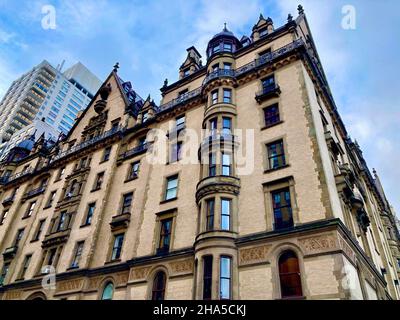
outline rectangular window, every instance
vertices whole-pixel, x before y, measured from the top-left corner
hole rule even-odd
[[[178,180],[178,176],[177,175],[167,178],[166,191],[165,196],[165,200],[170,200],[176,198],[177,196]]]
[[[171,162],[175,162],[181,160],[182,153],[181,155],[182,147],[182,141],[178,141],[178,142],[172,145],[171,158]]]
[[[14,242],[14,246],[17,247],[18,247],[19,244],[22,238],[24,233],[24,229],[19,229],[17,232]]]
[[[212,92],[211,95],[211,104],[215,104],[218,103],[218,90],[216,90]]]
[[[177,129],[180,129],[184,127],[185,125],[185,115],[183,115],[176,118],[176,124],[175,124]]]
[[[215,201],[214,199],[210,199],[206,201],[206,231],[210,231],[214,229],[214,223],[215,205]]]
[[[52,205],[54,201],[57,191],[52,191],[47,202],[46,207],[46,208],[50,208]]]
[[[102,172],[97,175],[95,184],[93,190],[97,190],[101,189],[102,184],[104,179],[104,172]]]
[[[274,227],[276,230],[293,227],[294,224],[293,221],[290,194],[289,187],[281,190],[272,192],[272,199],[274,218]]]
[[[124,234],[118,234],[120,235],[115,235],[114,240],[112,252],[111,257],[111,261],[118,260],[120,259],[121,255],[122,248],[124,239]]]
[[[30,217],[32,214],[34,210],[36,204],[35,200],[34,202],[31,202],[29,206],[27,211],[26,212],[25,217]]]
[[[279,141],[274,142],[267,145],[268,159],[268,161],[269,169],[273,170],[282,167],[286,165],[284,150],[283,144],[283,140],[279,140]]]
[[[104,151],[103,157],[102,161],[104,162],[109,160],[112,148],[111,146],[109,147],[107,147]]]
[[[225,61],[224,66],[224,70],[231,70],[232,68],[232,64],[230,63],[226,63]]]
[[[169,251],[171,239],[172,225],[172,218],[167,218],[169,219],[165,219],[161,220],[161,226],[159,244],[157,252],[160,253],[164,253]]]
[[[59,232],[65,230],[66,225],[65,224],[67,216],[67,211],[62,211],[64,212],[61,212],[58,223],[57,227],[56,232]]]
[[[63,176],[65,172],[65,167],[61,168],[58,175],[58,179],[61,179]]]
[[[54,248],[49,251],[48,256],[47,265],[52,266],[54,265],[56,261],[54,260],[56,260],[57,248]]]
[[[220,45],[219,44],[215,46],[214,46],[212,50],[213,53],[216,53],[220,51]]]
[[[212,67],[212,72],[217,72],[219,69],[219,64],[214,64]]]
[[[95,203],[91,203],[90,205],[89,203],[87,210],[86,217],[84,225],[86,226],[91,224],[95,208]]]
[[[231,200],[229,199],[221,199],[221,229],[224,230],[228,230],[228,232],[231,228],[231,223],[230,219],[231,215]]]
[[[190,75],[190,69],[188,68],[186,69],[184,69],[183,72],[183,76],[186,77]]]
[[[269,90],[274,87],[275,87],[275,80],[274,75],[270,75],[262,80],[262,84],[263,90],[264,92]]]
[[[229,257],[222,256],[220,260],[220,298],[221,300],[226,299],[231,299],[231,258]]]
[[[0,285],[1,287],[4,283],[5,278],[7,275],[9,269],[10,263],[4,263],[0,276]]]
[[[32,256],[32,254],[28,254],[30,255],[26,255],[24,261],[22,268],[20,272],[19,280],[20,278],[21,280],[25,278],[25,275],[30,263]]]
[[[5,221],[8,214],[8,210],[4,210],[1,216],[0,223],[1,226]]]
[[[131,163],[130,168],[129,175],[128,179],[133,179],[138,177],[139,170],[140,166],[140,162],[133,162],[135,163]]]
[[[212,271],[213,257],[211,256],[205,256],[203,259],[203,300],[211,300],[212,296]]]
[[[209,154],[209,176],[216,176],[216,154],[217,153],[213,152]]]
[[[232,90],[230,89],[223,89],[223,102],[226,103],[231,103],[232,101],[231,97],[232,95]]]
[[[214,135],[216,133],[217,127],[217,118],[212,118],[214,119],[211,119],[209,123],[210,123],[210,131],[211,135]]]
[[[71,264],[71,268],[77,268],[79,267],[79,263],[82,255],[84,245],[84,241],[81,241],[77,243],[73,260]]]
[[[265,126],[268,127],[280,122],[280,120],[279,109],[278,104],[274,104],[274,105],[267,107],[263,109],[264,113]]]
[[[223,153],[222,156],[222,175],[226,176],[230,176],[231,174],[231,154],[225,153]]]
[[[131,207],[133,198],[133,194],[132,192],[124,195],[123,196],[123,201],[122,205],[121,214],[130,214],[131,212]]]
[[[223,117],[222,126],[222,134],[225,135],[229,135],[231,134],[232,126],[232,122],[231,118],[225,117]]]
[[[45,219],[44,220],[40,220],[37,227],[34,237],[32,240],[33,241],[38,241],[43,230],[44,229]]]

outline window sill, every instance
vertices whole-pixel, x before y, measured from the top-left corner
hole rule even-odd
[[[282,169],[284,169],[290,167],[290,164],[285,164],[287,165],[284,165],[280,167],[272,169],[268,169],[264,170],[264,172],[265,174],[281,170]]]
[[[91,226],[90,222],[89,224],[84,224],[79,227],[81,228],[85,228]]]
[[[275,123],[267,126],[262,127],[261,130],[261,131],[266,130],[270,128],[274,127],[283,123],[285,121],[279,121]]]
[[[34,239],[30,241],[30,243],[34,243],[39,241],[39,239]]]
[[[160,204],[162,204],[174,201],[178,199],[179,198],[175,197],[173,198],[161,201]]]
[[[101,190],[101,186],[100,188],[93,189],[90,191],[91,193]]]
[[[25,220],[30,218],[32,216],[26,216],[22,217],[22,220]]]
[[[138,175],[135,175],[137,176],[127,178],[124,182],[125,183],[127,183],[135,180],[138,179]]]
[[[66,271],[70,271],[79,269],[79,266],[73,266],[75,267],[70,267],[66,269]]]
[[[113,264],[121,262],[121,259],[117,259],[113,260],[107,261],[106,260],[105,265],[107,265]]]
[[[109,161],[109,159],[105,160],[103,160],[99,162],[99,165],[105,163]]]
[[[52,205],[50,205],[43,208],[43,210],[44,210],[48,209],[52,207]]]

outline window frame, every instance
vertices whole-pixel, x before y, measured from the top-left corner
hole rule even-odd
[[[115,261],[119,261],[121,259],[122,251],[123,246],[125,238],[125,233],[119,233],[114,235],[111,250],[110,260],[111,262]],[[121,240],[117,242],[118,239],[123,239]]]
[[[263,115],[265,128],[268,128],[280,123],[281,123],[281,117],[280,112],[279,103],[274,103],[276,104],[273,104],[263,108]],[[276,109],[276,113],[270,112],[270,115],[267,116],[268,111],[275,108]]]
[[[227,231],[231,231],[232,229],[232,199],[228,198],[221,198],[220,202],[221,214],[220,226],[221,230]],[[224,202],[228,203],[228,213],[224,213],[223,210],[223,204]],[[228,221],[228,228],[224,227],[224,217],[227,217]]]
[[[205,200],[206,217],[205,224],[205,231],[213,231],[215,227],[215,198],[210,198]]]
[[[165,187],[164,197],[164,201],[169,201],[177,199],[178,193],[179,179],[179,175],[177,174],[173,175],[172,175],[166,178]],[[176,186],[169,188],[169,183],[174,180],[176,180]],[[171,190],[175,190],[175,192],[174,196],[170,197],[168,197],[168,192]]]
[[[271,197],[272,210],[273,218],[273,229],[276,230],[280,230],[294,227],[294,219],[292,201],[292,196],[289,185],[288,187],[280,188],[281,189],[272,190],[270,195]],[[290,215],[290,219],[288,221],[284,222],[282,216],[283,216],[282,211],[283,208],[287,208],[289,212]],[[279,206],[276,206],[275,199],[274,195],[279,194],[279,196],[281,200]],[[287,201],[286,196],[286,194],[289,194],[289,202],[284,204],[286,205],[282,205],[282,195],[284,195],[284,198],[283,196],[285,202]],[[277,212],[279,209],[280,213],[280,214],[282,222],[279,224],[277,221]]]
[[[220,256],[219,275],[219,299],[222,300],[231,300],[232,298],[232,256],[222,255]],[[222,280],[228,280],[229,288],[229,296],[228,298],[222,297]],[[225,260],[229,261],[229,277],[223,276],[222,267],[223,269],[223,261]]]
[[[203,300],[211,300],[212,298],[212,290],[213,262],[213,256],[211,255],[206,255],[202,257],[203,265]]]
[[[280,139],[273,141],[266,144],[268,170],[277,170],[281,168],[283,168],[287,166],[286,156],[285,149],[284,141],[283,139]],[[272,154],[272,146],[274,146],[275,150],[279,149],[276,147],[280,147],[280,152],[279,154],[276,150],[276,154]],[[274,167],[274,166],[273,162],[275,158],[278,162],[278,165]],[[280,161],[281,163],[280,165],[279,163]]]
[[[232,89],[227,88],[223,88],[223,102],[226,103],[231,104],[232,102]],[[226,94],[229,93],[228,95]]]
[[[75,269],[79,268],[79,263],[82,257],[84,246],[85,241],[83,239],[82,241],[78,241],[76,244],[73,257],[70,265],[70,269]]]

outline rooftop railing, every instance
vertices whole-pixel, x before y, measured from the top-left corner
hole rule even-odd
[[[202,91],[202,87],[200,87],[198,88],[193,90],[179,96],[178,98],[174,99],[167,103],[160,106],[157,112],[158,113],[162,112],[168,109],[170,109],[191,99],[197,96],[200,96]]]
[[[114,128],[105,132],[104,133],[84,142],[72,147],[71,148],[60,153],[53,158],[50,163],[52,163],[71,154],[72,154],[101,141],[107,138],[115,135],[124,131],[125,131],[125,127],[120,126],[115,128]]]

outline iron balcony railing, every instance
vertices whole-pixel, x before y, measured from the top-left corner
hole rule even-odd
[[[279,95],[281,92],[279,85],[278,85],[275,83],[271,83],[271,84],[264,86],[263,86],[262,90],[256,93],[256,100],[259,102],[265,98],[267,97],[274,96],[279,96]]]
[[[4,184],[12,182],[12,181],[27,175],[32,173],[34,171],[33,168],[29,168],[25,170],[14,175],[6,176],[1,177],[0,180],[0,184]]]
[[[13,195],[7,198],[2,201],[2,204],[5,205],[13,203],[15,199],[15,195]]]
[[[235,70],[235,75],[236,77],[245,73],[251,70],[259,67],[269,63],[273,60],[282,56],[288,53],[289,52],[301,47],[304,46],[304,42],[302,39],[299,39],[295,40],[291,43],[284,46],[272,52],[263,55],[259,58]]]
[[[237,77],[259,67],[263,66],[284,55],[305,45],[303,39],[297,39],[291,43],[284,46],[270,53],[268,53],[253,61],[235,70],[231,69],[219,69],[212,72],[208,75],[203,82],[203,86],[186,93],[164,104],[159,107],[157,113],[163,112],[163,111],[174,108],[176,106],[186,102],[191,99],[200,95],[204,86],[213,79],[220,77]]]
[[[49,163],[53,163],[58,160],[83,149],[101,141],[117,134],[125,131],[125,127],[120,126],[115,128],[114,128],[105,132],[104,133],[84,142],[72,147],[71,148],[60,153],[53,158]]]
[[[125,158],[133,156],[147,151],[149,146],[148,143],[143,143],[136,147],[121,154],[120,156],[121,158]]]
[[[205,78],[203,82],[203,86],[205,85],[212,80],[217,78],[224,77],[230,77],[234,78],[235,76],[235,70],[231,69],[218,69],[214,71],[213,71]]]
[[[46,188],[46,186],[43,186],[38,188],[28,191],[30,192],[25,193],[24,197],[26,198],[33,197],[40,194],[44,192]]]
[[[157,113],[159,113],[172,108],[180,104],[184,103],[189,100],[195,97],[200,96],[202,91],[202,87],[200,87],[198,88],[193,90],[179,96],[178,98],[174,99],[167,103],[160,106],[158,109]]]

